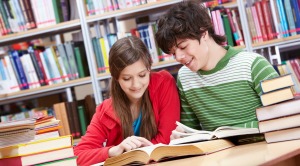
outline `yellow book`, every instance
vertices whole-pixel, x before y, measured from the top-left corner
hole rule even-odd
[[[274,78],[261,81],[261,88],[264,94],[265,93],[273,91],[284,88],[293,86],[294,84],[291,74],[285,74],[287,75],[282,75]]]
[[[109,73],[109,69],[108,54],[108,50],[105,48],[107,48],[106,45],[105,41],[106,42],[104,38],[99,38],[99,40],[101,48],[103,58],[105,69],[106,67],[106,73]]]
[[[73,143],[72,138],[69,134],[68,136],[64,136],[52,138],[42,139],[43,140],[34,141],[26,143],[19,144],[2,148],[0,148],[0,159],[4,158],[8,158],[12,157],[28,155],[36,153],[45,152],[54,150],[68,147],[73,146]]]
[[[220,139],[218,140],[207,141],[189,144],[173,145],[158,144],[151,146],[136,149],[122,154],[114,157],[109,158],[104,162],[104,166],[117,166],[121,165],[140,164],[147,164],[153,162],[158,162],[169,158],[173,158],[186,156],[197,155],[204,155],[232,147],[235,145],[228,140]]]
[[[60,64],[59,63],[56,50],[57,49],[56,46],[51,46],[50,49],[52,53],[55,63],[59,72],[59,76],[60,75],[62,80],[65,81],[65,79],[63,77],[64,75]]]

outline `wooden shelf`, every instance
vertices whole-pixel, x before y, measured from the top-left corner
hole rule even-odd
[[[36,95],[41,93],[45,93],[53,91],[59,90],[84,84],[91,83],[91,78],[89,77],[84,77],[86,78],[82,78],[65,82],[51,85],[39,87],[39,88],[30,89],[22,90],[18,92],[10,93],[2,95],[0,95],[0,101],[17,98],[23,97],[31,95]]]
[[[33,29],[26,31],[15,33],[3,36],[0,37],[0,46],[8,45],[13,43],[27,40],[37,38],[37,37],[52,34],[62,33],[64,32],[73,30],[80,29],[80,21],[78,18],[77,20],[67,21],[69,22],[64,22],[46,27]]]
[[[292,36],[284,38],[276,39],[262,42],[258,43],[256,43],[252,44],[253,49],[256,50],[254,49],[259,49],[268,47],[273,46],[282,45],[293,42],[299,42],[300,40],[300,35],[295,35],[297,36]]]
[[[136,13],[144,11],[153,9],[158,10],[158,8],[163,7],[169,6],[170,5],[175,4],[182,1],[183,0],[161,0],[161,1],[150,3],[149,3],[142,5],[131,7],[119,10],[109,12],[97,15],[87,16],[86,18],[88,23],[91,23],[97,21],[104,20],[109,18],[118,17],[123,17],[133,15],[136,17]]]

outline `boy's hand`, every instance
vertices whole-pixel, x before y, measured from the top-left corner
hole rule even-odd
[[[153,145],[150,141],[142,137],[135,136],[132,136],[128,137],[124,140],[118,145],[110,148],[108,152],[110,158],[111,157],[116,156],[121,154],[125,151],[126,152],[137,148],[142,147]]]
[[[173,130],[171,135],[170,138],[171,140],[181,138],[181,137],[178,133],[177,135],[178,132],[185,133],[185,131],[182,127],[178,126],[177,126],[175,130]]]

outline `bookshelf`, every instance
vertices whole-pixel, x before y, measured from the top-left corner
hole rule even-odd
[[[19,42],[32,39],[41,37],[45,35],[48,36],[59,33],[62,33],[74,30],[76,30],[80,29],[80,21],[78,18],[77,20],[73,20],[65,22],[60,23],[55,25],[53,25],[46,27],[33,29],[26,31],[15,33],[3,36],[0,36],[0,47],[3,46],[15,43],[15,42]]]
[[[183,0],[160,0],[156,2],[126,8],[108,12],[102,14],[87,16],[86,11],[86,6],[83,0],[76,0],[77,8],[79,19],[76,19],[41,28],[32,29],[27,31],[20,32],[3,36],[0,36],[0,47],[9,45],[17,42],[21,42],[46,36],[51,36],[77,30],[81,30],[87,59],[90,76],[51,85],[44,86],[34,89],[28,89],[17,92],[0,95],[0,104],[21,100],[25,98],[34,98],[53,93],[66,93],[68,97],[68,101],[73,101],[70,88],[77,86],[91,83],[95,97],[96,104],[102,103],[103,99],[101,93],[99,93],[101,89],[98,81],[109,79],[111,75],[107,73],[99,74],[97,70],[96,60],[91,39],[92,35],[91,34],[90,29],[100,23],[113,18],[115,23],[122,19],[133,18],[143,15],[152,15],[150,14],[166,11],[171,6]],[[278,46],[282,48],[286,46],[295,44],[300,42],[300,35],[293,36],[256,43],[252,43],[249,25],[247,20],[246,9],[246,1],[242,0],[231,0],[233,1],[222,5],[226,8],[237,8],[240,17],[241,27],[244,38],[245,46],[236,46],[247,51],[252,51],[264,48],[276,47]],[[165,61],[153,64],[153,69],[158,69],[178,65],[178,64],[174,59],[169,61]],[[278,55],[273,58],[280,58]]]

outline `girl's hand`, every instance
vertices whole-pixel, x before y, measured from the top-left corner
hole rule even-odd
[[[110,148],[108,152],[110,158],[111,157],[116,156],[121,154],[125,151],[126,152],[137,148],[142,147],[153,145],[150,141],[142,137],[135,136],[132,136],[128,137],[124,140],[118,145]]]

